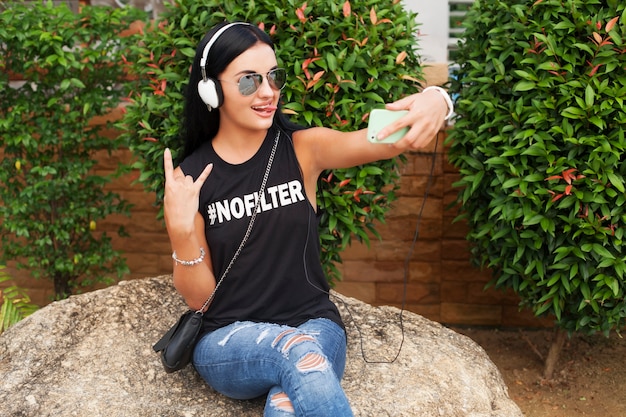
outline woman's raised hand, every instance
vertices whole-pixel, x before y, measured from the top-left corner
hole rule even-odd
[[[214,165],[209,163],[195,181],[190,175],[185,175],[179,167],[174,171],[172,158],[170,149],[166,149],[164,153],[165,186],[164,195],[164,212],[167,228],[170,233],[192,233],[194,225],[194,220],[199,208],[199,196],[201,188],[208,177]]]
[[[408,110],[409,113],[388,126],[384,130],[385,134],[389,134],[404,127],[409,126],[410,130],[396,146],[403,149],[409,149],[418,150],[423,148],[429,144],[439,131],[449,110],[446,102],[442,97],[440,93],[436,91],[427,91],[429,92],[417,93],[392,103],[387,104],[386,108],[390,110]]]

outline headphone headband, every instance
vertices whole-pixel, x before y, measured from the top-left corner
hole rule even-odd
[[[234,22],[225,25],[216,32],[207,43],[204,48],[202,56],[200,62],[201,71],[203,80],[207,80],[206,73],[206,69],[205,69],[210,49],[220,36],[228,29],[233,26],[238,25],[249,25],[249,23],[241,22]]]

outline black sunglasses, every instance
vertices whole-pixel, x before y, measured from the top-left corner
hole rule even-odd
[[[242,76],[237,83],[239,91],[243,96],[248,96],[254,94],[262,84],[264,75],[259,73],[250,73]],[[271,70],[265,75],[271,88],[276,90],[280,90],[285,86],[286,80],[286,70],[282,68],[278,68]]]

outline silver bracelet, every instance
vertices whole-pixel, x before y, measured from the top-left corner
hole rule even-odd
[[[446,102],[448,109],[448,113],[445,118],[444,120],[447,120],[453,115],[454,111],[454,106],[452,101],[449,95],[446,90],[438,86],[429,86],[422,90],[422,93],[432,90],[438,91],[443,97]]]
[[[175,250],[172,254],[172,259],[178,264],[185,266],[194,266],[203,262],[205,256],[205,252],[203,248],[201,246],[200,249],[200,255],[199,257],[189,261],[178,259]]]

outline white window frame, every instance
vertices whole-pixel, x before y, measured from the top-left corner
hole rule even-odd
[[[419,24],[419,40],[420,54],[424,63],[451,63],[449,59],[449,51],[455,49],[457,44],[457,39],[449,35],[461,33],[463,29],[451,29],[449,23],[454,14],[451,15],[450,8],[451,4],[472,4],[475,0],[404,0],[405,6],[414,12],[418,13],[417,20]],[[457,16],[462,17],[464,13],[462,13]]]

